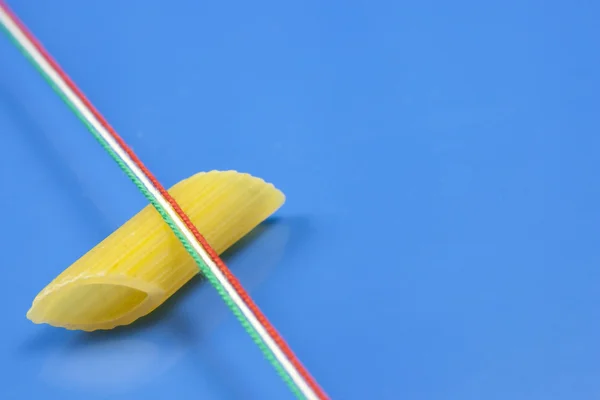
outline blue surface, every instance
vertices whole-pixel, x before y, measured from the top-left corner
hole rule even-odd
[[[11,0],[15,10],[167,187],[200,170],[235,169],[263,177],[280,187],[289,199],[277,217],[226,257],[229,265],[313,374],[334,399],[512,399],[597,399],[600,394],[600,113],[600,31],[598,2],[528,1],[483,2],[462,0],[451,2],[345,1],[259,2],[151,1]],[[24,317],[34,296],[56,275],[144,206],[145,200],[8,40],[0,37],[0,177],[3,187],[2,270],[0,352],[0,399],[286,399],[290,394],[211,288],[195,280],[153,315],[127,328],[106,333],[86,334],[34,325]]]

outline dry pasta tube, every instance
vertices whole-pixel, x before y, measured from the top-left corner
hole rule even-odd
[[[46,323],[54,326],[88,331],[112,328],[130,323],[154,310],[200,271],[197,265],[153,207],[149,205],[63,272],[38,294],[27,314],[28,318],[36,323]],[[214,249],[220,254],[262,222],[282,205],[285,199],[283,193],[261,179],[233,171],[214,171],[206,173],[199,173],[173,186],[169,191]]]

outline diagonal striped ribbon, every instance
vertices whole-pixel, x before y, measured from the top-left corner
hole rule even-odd
[[[280,335],[270,323],[235,277],[191,222],[175,201],[135,154],[48,53],[39,42],[2,0],[0,0],[0,25],[10,38],[87,128],[101,145],[155,208],[197,264],[202,273],[216,290],[247,332],[293,393],[298,399],[323,400],[329,398],[319,386]]]

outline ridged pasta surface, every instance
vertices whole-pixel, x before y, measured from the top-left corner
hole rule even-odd
[[[47,323],[54,326],[91,331],[99,329],[110,329],[116,326],[128,324],[151,312],[200,271],[196,264],[153,207],[149,205],[64,271],[39,293],[27,315],[34,323]],[[202,234],[219,254],[224,251],[275,212],[286,201],[283,193],[261,179],[233,171],[213,171],[206,173],[199,173],[176,184],[169,191]]]

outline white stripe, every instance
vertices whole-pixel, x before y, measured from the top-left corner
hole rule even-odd
[[[198,242],[176,213],[168,202],[152,184],[146,176],[96,118],[93,114],[47,61],[5,10],[0,2],[0,21],[33,59],[49,77],[83,116],[100,134],[103,138],[135,174],[145,187],[167,212],[194,249],[206,264],[241,311],[307,399],[319,400],[311,388],[282,351],[228,281],[214,262]]]

